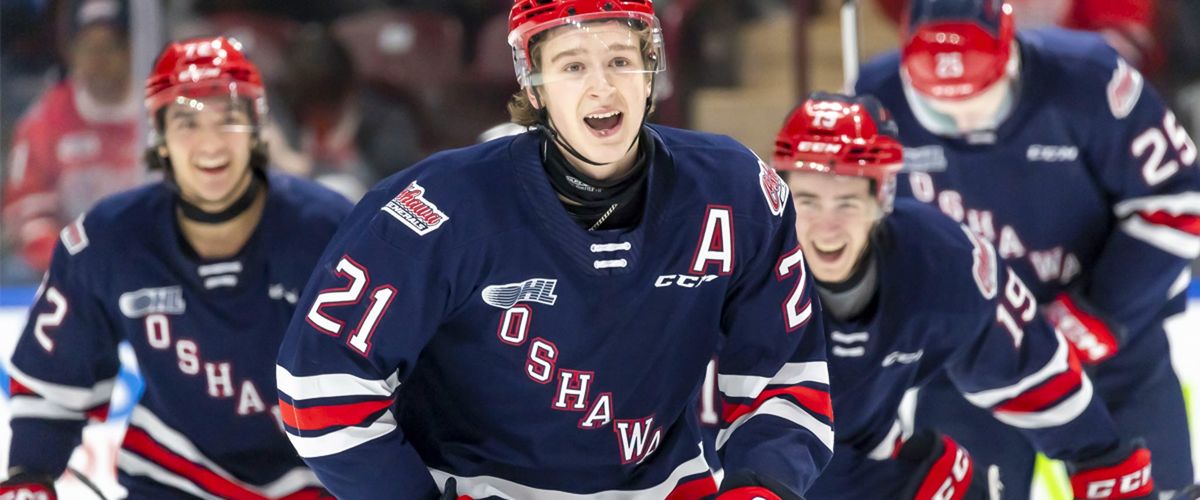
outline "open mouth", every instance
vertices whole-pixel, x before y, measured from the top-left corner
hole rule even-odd
[[[815,242],[812,244],[813,253],[821,262],[832,263],[837,262],[845,252],[847,247],[847,243],[835,244],[823,244]]]
[[[221,173],[228,169],[229,165],[229,162],[222,162],[224,163],[200,164],[195,164],[196,167],[202,172],[209,174],[216,174]]]
[[[610,112],[588,115],[584,117],[584,122],[593,133],[601,137],[605,137],[613,135],[620,128],[623,121],[623,113],[616,111],[610,111]]]

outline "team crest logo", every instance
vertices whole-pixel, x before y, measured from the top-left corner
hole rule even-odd
[[[557,279],[533,278],[517,283],[498,285],[491,285],[484,288],[481,293],[484,303],[503,309],[509,309],[519,302],[533,302],[551,306],[555,305],[557,298],[555,291]]]
[[[1143,77],[1136,69],[1132,68],[1122,59],[1118,59],[1118,64],[1107,87],[1107,97],[1111,112],[1117,119],[1124,119],[1133,109],[1141,96],[1143,85]]]
[[[760,170],[759,177],[762,190],[772,214],[778,216],[782,215],[785,206],[790,192],[787,186],[774,169],[768,166],[760,160],[759,162]]]
[[[381,209],[403,223],[419,235],[425,235],[435,230],[450,218],[434,204],[424,197],[425,189],[414,181]]]

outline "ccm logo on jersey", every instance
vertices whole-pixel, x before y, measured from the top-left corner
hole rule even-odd
[[[418,234],[423,236],[435,230],[450,218],[434,204],[424,197],[425,189],[414,181],[381,209],[403,223]]]
[[[760,184],[772,214],[776,216],[782,215],[785,206],[790,193],[788,188],[775,170],[759,160],[760,171],[759,175],[760,179]]]
[[[1027,150],[1027,161],[1056,162],[1067,162],[1074,161],[1078,158],[1079,152],[1078,148],[1074,146],[1065,146],[1033,144]]]
[[[694,288],[698,287],[704,283],[718,279],[718,275],[709,274],[701,276],[669,274],[660,276],[656,280],[654,286],[658,288],[667,287],[674,285],[686,288]]]

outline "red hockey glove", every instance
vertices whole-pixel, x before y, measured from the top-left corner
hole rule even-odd
[[[1077,295],[1062,293],[1053,301],[1042,309],[1044,315],[1058,331],[1062,333],[1082,363],[1093,365],[1112,357],[1119,350],[1119,339],[1124,336],[1121,327],[1103,318],[1102,314]]]
[[[0,500],[57,500],[57,496],[53,484],[53,479],[50,475],[35,474],[17,470],[11,474],[9,478],[0,484]]]
[[[1100,499],[1110,500],[1129,499],[1149,499],[1154,492],[1154,486],[1151,474],[1150,451],[1138,444],[1130,444],[1119,448],[1096,459],[1081,463],[1068,465],[1074,498],[1087,500]]]
[[[736,473],[727,475],[722,482],[721,488],[715,499],[719,500],[805,500],[800,495],[795,493],[788,487],[770,478],[745,470]]]
[[[927,430],[917,432],[902,444],[895,455],[895,460],[916,464],[916,473],[902,491],[900,498],[919,500],[943,500],[984,499],[988,498],[988,489],[982,473],[976,473],[973,462],[968,452],[948,436]]]

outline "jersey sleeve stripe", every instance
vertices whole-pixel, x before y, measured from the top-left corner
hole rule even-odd
[[[1055,329],[1055,335],[1058,346],[1049,362],[1036,372],[1009,386],[964,394],[965,398],[974,405],[985,409],[993,407],[1028,391],[1032,388],[1039,385],[1054,376],[1069,370],[1069,350],[1065,340],[1059,332]]]
[[[1001,422],[1020,428],[1034,429],[1059,426],[1067,423],[1075,419],[1087,409],[1093,395],[1093,389],[1089,379],[1084,377],[1079,391],[1054,407],[1033,413],[1018,413],[1002,411],[994,412],[995,417]]]
[[[206,491],[218,497],[239,500],[243,499],[252,500],[266,498],[240,485],[220,476],[205,468],[174,454],[151,439],[147,433],[138,427],[131,425],[126,432],[123,447],[158,465],[165,470],[188,480]]]
[[[1200,193],[1192,192],[1185,193],[1157,195],[1133,198],[1119,202],[1113,208],[1114,215],[1121,220],[1139,212],[1162,212],[1172,215],[1200,215]]]
[[[1041,411],[1050,407],[1081,388],[1083,376],[1081,367],[1077,357],[1073,353],[1069,355],[1069,369],[1049,379],[1046,383],[1019,395],[1008,401],[996,407],[996,411],[1016,413],[1032,413]]]
[[[110,398],[115,382],[115,378],[99,381],[90,388],[62,385],[38,379],[28,375],[14,365],[8,366],[10,378],[10,387],[17,385],[24,391],[35,393],[46,399],[71,410],[80,411],[86,411],[106,404]]]
[[[718,490],[716,482],[711,473],[706,472],[693,479],[683,479],[665,498],[665,500],[687,500],[703,498],[708,498],[716,494]]]
[[[10,400],[11,419],[28,418],[59,420],[84,420],[88,417],[86,413],[67,409],[59,405],[36,396],[14,395]]]
[[[334,427],[339,427],[360,425],[374,415],[390,407],[393,402],[391,398],[384,400],[376,400],[345,404],[320,406],[305,408],[297,408],[285,401],[280,400],[281,415],[285,424],[301,431],[316,431]]]
[[[756,417],[765,416],[774,416],[788,421],[808,431],[822,443],[832,452],[834,440],[834,432],[832,426],[819,420],[796,404],[788,400],[779,398],[773,398],[765,402],[753,412],[741,416],[726,428],[719,431],[716,440],[716,446],[719,450],[738,429]]]
[[[390,397],[399,385],[399,374],[394,374],[385,380],[379,379],[366,379],[347,374],[327,374],[307,376],[294,376],[284,367],[276,365],[276,377],[278,390],[286,395],[294,401],[319,398],[351,396],[369,396]]]
[[[683,495],[675,493],[682,487],[696,481],[683,482],[691,476],[712,474],[702,452],[701,454],[677,466],[664,481],[650,487],[638,490],[608,490],[582,494],[578,494],[555,490],[537,488],[493,476],[479,476],[467,477],[454,475],[441,470],[430,468],[429,471],[437,484],[445,484],[448,479],[452,478],[456,479],[458,497],[481,498],[518,498],[524,500],[633,500],[647,498],[668,498],[672,495]]]
[[[753,412],[770,399],[782,396],[790,396],[805,409],[812,413],[823,416],[831,420],[833,419],[833,414],[830,393],[804,386],[794,386],[765,391],[750,405],[726,404],[723,410],[723,419],[728,423],[732,423],[745,414]]]
[[[298,433],[292,428],[287,429],[287,434],[293,446],[302,458],[314,458],[336,454],[384,436],[398,429],[394,416],[390,411],[385,411],[368,426],[353,426],[317,436],[308,437]]]
[[[1126,233],[1135,238],[1139,239],[1164,251],[1185,259],[1194,259],[1200,255],[1200,237],[1171,227],[1154,224],[1140,217],[1131,217],[1122,222],[1120,226]]]
[[[202,471],[204,477],[211,475],[261,497],[278,498],[308,488],[320,486],[320,482],[312,471],[303,467],[294,468],[268,484],[259,486],[247,484],[238,480],[206,456],[186,437],[160,420],[149,410],[139,404],[134,409],[130,417],[130,430],[137,430],[136,442],[130,443],[128,437],[123,447],[159,465],[146,473],[159,481],[162,474],[177,475],[177,479],[186,479],[189,483],[199,479],[197,475],[185,473],[193,469],[162,468],[168,465],[155,460],[151,455],[163,454],[177,457]],[[173,485],[177,482],[161,481]],[[213,491],[206,487],[204,491]]]
[[[827,362],[798,362],[784,364],[776,375],[770,378],[744,375],[738,375],[718,374],[718,387],[721,393],[728,398],[754,398],[769,385],[793,385],[805,382],[813,382],[829,385]]]
[[[1200,236],[1200,216],[1190,214],[1178,215],[1174,215],[1161,211],[1149,212],[1143,211],[1136,214],[1148,223],[1172,228],[1196,236]]]

